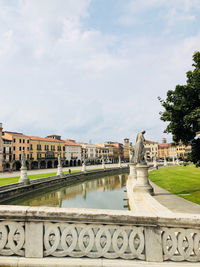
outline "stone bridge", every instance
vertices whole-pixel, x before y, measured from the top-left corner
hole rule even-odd
[[[43,207],[0,206],[0,266],[110,266],[146,266],[147,262],[149,266],[184,266],[188,262],[187,266],[199,266],[200,256],[200,214],[190,214],[174,213],[164,207],[159,203],[147,192],[138,192],[133,194],[134,181],[133,176],[130,176],[127,183],[127,194],[129,198],[130,211],[115,210],[71,209]]]

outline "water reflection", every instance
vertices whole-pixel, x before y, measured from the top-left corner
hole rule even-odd
[[[87,181],[75,185],[69,186],[63,186],[56,189],[49,189],[42,192],[38,192],[33,194],[29,196],[22,197],[8,202],[6,204],[18,205],[41,206],[46,206],[80,208],[90,208],[113,209],[127,209],[127,202],[123,201],[123,198],[126,198],[126,194],[124,191],[128,175],[116,175],[114,176],[108,176]]]

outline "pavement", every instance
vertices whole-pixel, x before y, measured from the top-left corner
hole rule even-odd
[[[164,206],[173,212],[178,213],[179,213],[200,214],[200,205],[196,204],[185,199],[175,195],[167,191],[150,181],[150,183],[153,187],[154,191],[154,195],[153,198],[157,200],[160,204]]]
[[[58,258],[48,257],[39,259],[37,258],[24,258],[9,256],[11,257],[5,256],[0,258],[0,265],[1,267],[5,266],[27,267],[66,267],[64,266],[71,267],[145,267],[143,266],[150,267],[195,267],[200,266],[198,262],[168,262],[170,261],[162,262],[148,262],[137,260],[110,259],[106,259],[102,258],[103,259],[79,258]]]

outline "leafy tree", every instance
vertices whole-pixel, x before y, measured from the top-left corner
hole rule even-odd
[[[193,56],[193,60],[194,62],[192,66],[194,67],[193,71],[188,71],[186,74],[187,79],[186,81],[186,85],[177,85],[174,90],[170,90],[167,92],[167,96],[166,100],[162,100],[159,96],[159,99],[165,111],[160,113],[162,120],[169,123],[166,129],[165,128],[165,133],[172,133],[173,139],[175,143],[181,142],[186,145],[191,144],[192,148],[191,158],[192,162],[196,163],[196,166],[200,166],[200,139],[195,139],[197,131],[200,131],[200,52],[195,52]]]

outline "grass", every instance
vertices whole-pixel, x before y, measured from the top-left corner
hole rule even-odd
[[[165,189],[170,192],[179,196],[195,203],[200,204],[200,168],[196,168],[193,164],[186,166],[175,166],[162,168],[150,172],[149,175],[150,180],[159,186]]]
[[[0,178],[0,186],[16,183],[17,183],[20,177],[21,176],[16,176],[14,177]],[[54,173],[45,173],[32,175],[28,175],[28,178],[31,180],[37,179],[44,178],[52,176],[56,176],[56,172],[52,172]],[[72,173],[79,172],[81,171],[79,170],[75,170],[71,171]],[[68,171],[63,172],[66,174],[68,174]]]

